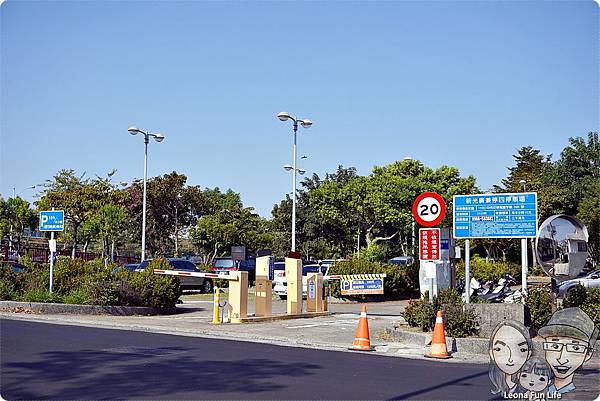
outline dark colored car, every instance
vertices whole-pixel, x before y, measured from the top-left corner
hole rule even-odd
[[[193,276],[177,275],[180,280],[182,290],[200,290],[205,293],[211,293],[213,289],[213,281],[209,278]],[[198,273],[202,273],[202,271],[196,267],[196,265],[188,260],[175,258],[167,258],[167,260],[174,270],[183,272]],[[146,260],[138,265],[137,269],[133,270],[142,270],[146,268],[151,260]]]
[[[254,282],[256,274],[256,261],[255,257],[251,256],[246,260],[240,261],[235,261],[230,257],[224,257],[216,258],[213,264],[212,271],[216,273],[223,273],[227,274],[231,271],[247,271],[249,283]]]
[[[12,261],[3,261],[5,262],[0,262],[0,267],[5,268],[12,267],[13,272],[18,273],[23,272],[27,270],[27,267],[16,262]]]

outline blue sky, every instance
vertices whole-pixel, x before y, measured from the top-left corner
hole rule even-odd
[[[518,147],[530,145],[557,156],[572,136],[583,136],[599,127],[598,6],[593,1],[517,2],[484,1],[405,2],[401,1],[319,2],[172,2],[8,1],[1,5],[1,87],[0,194],[11,197],[13,186],[29,200],[36,192],[23,189],[52,177],[59,169],[68,168],[94,176],[117,168],[116,181],[129,181],[143,175],[143,142],[127,133],[129,124],[167,136],[164,142],[149,144],[149,176],[176,171],[188,175],[188,184],[240,191],[245,204],[268,218],[271,209],[291,188],[291,176],[280,167],[291,162],[292,126],[274,117],[282,110],[314,122],[313,128],[299,131],[299,155],[309,155],[299,166],[318,175],[334,171],[339,164],[357,167],[360,174],[368,174],[374,165],[384,165],[409,155],[434,168],[444,164],[458,166],[463,175],[475,174],[481,188],[487,189],[504,177]]]

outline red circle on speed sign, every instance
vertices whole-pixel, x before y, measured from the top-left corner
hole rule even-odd
[[[439,224],[446,214],[446,205],[444,199],[439,194],[432,192],[426,192],[419,195],[415,200],[412,207],[412,214],[418,224],[427,227],[431,227]]]

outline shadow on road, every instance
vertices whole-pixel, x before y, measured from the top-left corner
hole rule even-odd
[[[464,376],[459,378],[439,383],[428,387],[413,391],[401,394],[395,397],[391,398],[391,400],[397,400],[412,399],[416,396],[420,395],[452,385],[458,385],[467,387],[473,385],[467,380],[471,379],[486,375],[488,375],[488,370],[482,370],[481,372]],[[468,388],[465,388],[465,392],[468,392]]]
[[[315,374],[321,367],[315,364],[303,363],[283,363],[264,358],[242,359],[233,357],[229,360],[213,360],[202,358],[202,348],[174,347],[147,348],[141,347],[117,347],[95,351],[87,350],[73,352],[44,352],[36,362],[18,362],[8,363],[3,366],[2,396],[7,399],[75,399],[79,398],[94,399],[118,398],[122,397],[165,398],[175,394],[195,394],[195,398],[232,398],[232,393],[242,392],[248,394],[272,391],[286,387],[277,380],[278,376],[298,376]]]

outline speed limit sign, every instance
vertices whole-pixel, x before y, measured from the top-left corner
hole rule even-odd
[[[413,216],[418,224],[427,227],[432,227],[440,223],[446,213],[446,205],[443,199],[439,194],[432,192],[425,192],[418,196],[413,203],[412,212]]]

